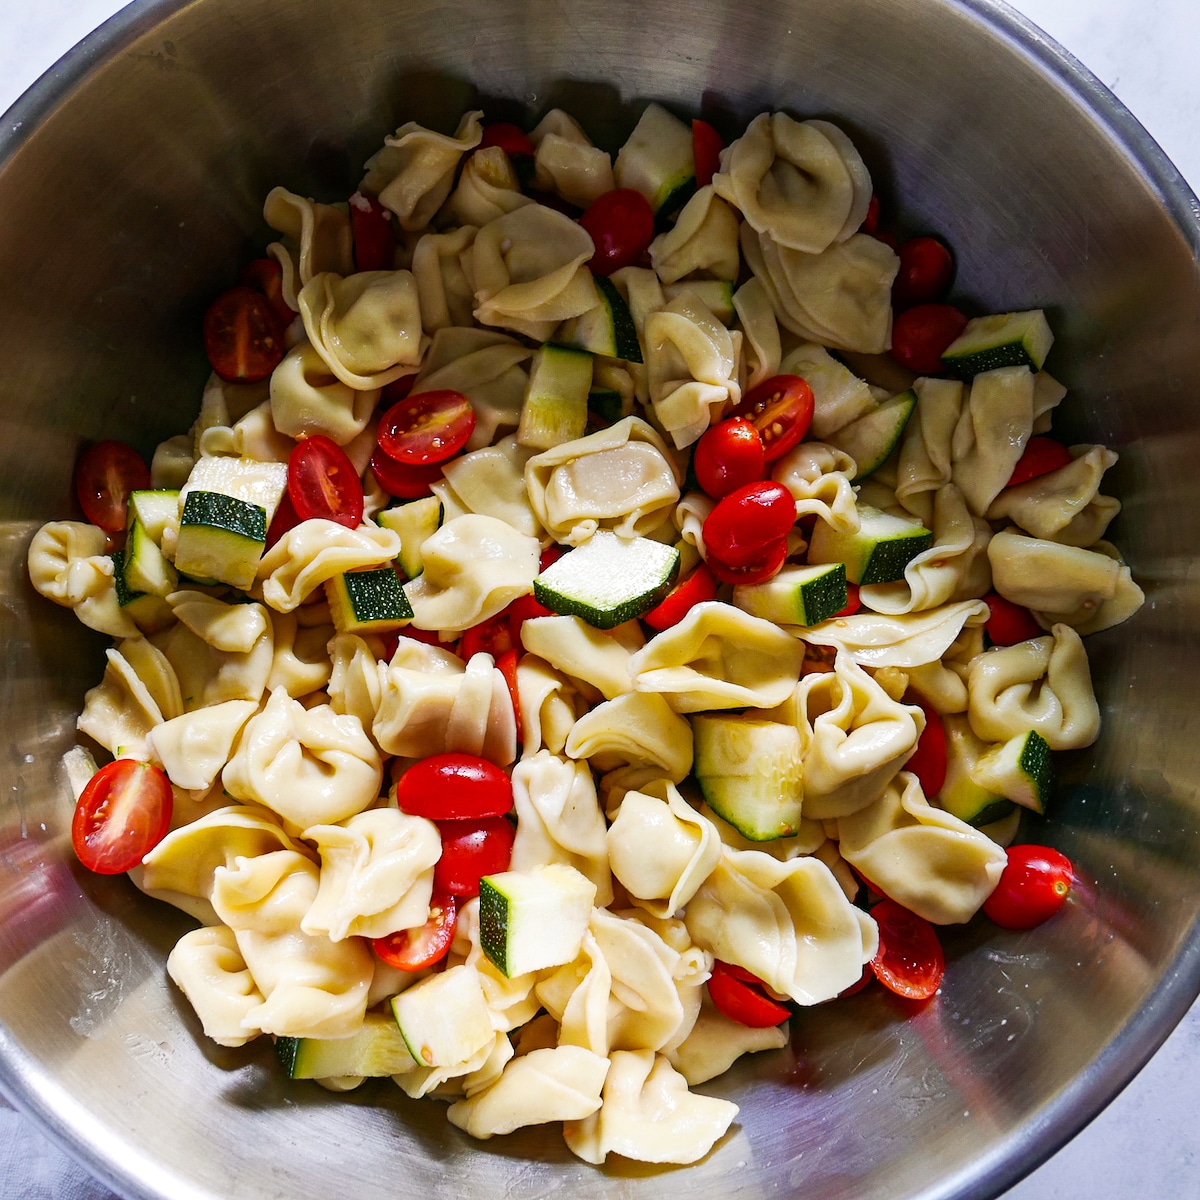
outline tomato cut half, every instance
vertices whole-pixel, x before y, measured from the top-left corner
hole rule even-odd
[[[902,768],[916,775],[925,796],[929,798],[937,797],[945,782],[947,767],[947,743],[945,729],[941,717],[925,700],[915,699],[906,702],[920,707],[925,714],[926,724],[918,740],[915,751]]]
[[[464,631],[459,642],[459,654],[468,661],[476,653],[487,653],[496,658],[514,648],[514,639],[511,624],[507,610],[494,617]]]
[[[513,808],[512,785],[508,775],[500,768],[478,756],[457,752],[449,752],[432,756],[415,764],[402,775],[396,786],[396,803],[407,814],[435,820],[463,820],[504,815]]]
[[[92,872],[109,875],[123,873],[140,864],[142,860],[168,833],[173,805],[173,793],[166,775],[152,764],[119,757],[100,769],[88,782],[78,800],[72,823],[72,844],[79,861]]]
[[[682,621],[696,604],[716,599],[719,583],[707,564],[701,563],[681,582],[675,586],[659,604],[644,615],[642,619],[655,630],[662,631]]]
[[[511,602],[505,611],[508,622],[510,636],[513,646],[523,646],[521,639],[521,631],[525,621],[555,615],[552,611],[540,603],[531,592]]]
[[[1030,611],[995,592],[990,592],[982,598],[989,608],[989,617],[985,625],[985,632],[994,646],[1008,646],[1043,635],[1045,631],[1040,627]]]
[[[359,192],[350,195],[348,207],[353,240],[355,265],[358,272],[390,270],[394,267],[396,241],[392,213],[382,205],[376,197]]]
[[[880,203],[877,195],[872,194],[866,215],[860,229],[862,233],[874,236],[878,230],[880,217]]]
[[[267,532],[266,541],[266,548],[270,549],[274,545],[292,529],[302,522],[291,499],[290,492],[285,489]]]
[[[1052,472],[1075,461],[1067,447],[1053,438],[1042,436],[1030,438],[1005,487],[1013,487]]]
[[[719,157],[725,145],[721,136],[711,124],[695,118],[692,122],[692,132],[694,167],[697,188],[702,188],[711,184],[713,175],[719,170]]]
[[[718,502],[703,523],[703,537],[707,555],[716,557],[724,566],[735,568],[748,566],[761,558],[767,546],[786,536],[796,522],[796,502],[790,491],[779,482],[763,481],[745,485],[728,494]]]
[[[453,942],[457,917],[457,902],[453,894],[435,888],[431,899],[429,916],[424,926],[400,931],[372,940],[372,949],[381,960],[391,966],[404,971],[417,971],[433,965],[445,958]]]
[[[500,873],[509,870],[515,835],[514,826],[503,817],[490,817],[475,821],[438,821],[442,844],[441,856],[434,868],[434,891],[445,891],[457,897],[470,898],[478,895],[482,876]]]
[[[995,923],[1003,928],[1014,930],[1026,930],[1041,924],[1057,913],[1066,901],[1075,880],[1075,870],[1070,860],[1060,852],[1049,847],[1028,844],[1009,847],[1007,851],[1007,863],[995,889],[983,905],[983,911]]]
[[[944,955],[935,931],[930,923],[890,899],[885,899],[870,910],[879,927],[879,950],[870,965],[875,975],[884,986],[896,994],[911,999],[927,999],[936,993],[944,975]]]
[[[517,649],[513,648],[500,655],[496,661],[496,667],[501,673],[504,678],[513,707],[514,717],[518,740],[521,740],[522,718],[518,687],[517,666],[519,657]]]
[[[747,565],[734,567],[723,562],[715,554],[709,553],[705,563],[716,578],[721,582],[733,585],[744,584],[749,585],[763,582],[774,577],[783,568],[788,552],[787,538],[781,538],[765,546],[760,555]]]
[[[289,456],[288,469],[288,492],[299,520],[326,519],[355,530],[363,522],[364,496],[360,478],[343,450],[325,435],[316,435],[299,442]]]
[[[765,995],[763,980],[743,969],[716,959],[707,985],[710,997],[720,1012],[730,1019],[751,1028],[767,1028],[776,1026],[789,1019],[791,1013],[789,1007]]]
[[[133,448],[122,442],[105,440],[88,447],[79,457],[74,470],[74,485],[77,498],[89,522],[110,533],[121,533],[126,527],[128,498],[132,491],[151,487],[150,471],[141,457]]]
[[[769,463],[776,460],[800,442],[811,426],[815,404],[812,388],[804,378],[782,373],[765,380],[749,391],[730,415],[750,421],[758,431],[763,443],[765,461]]]
[[[262,293],[267,299],[282,328],[286,329],[298,314],[288,306],[283,296],[283,274],[281,264],[273,258],[259,258],[251,261],[243,269],[239,278],[239,283]]]
[[[893,323],[891,357],[918,375],[936,376],[946,374],[940,357],[965,329],[969,319],[962,312],[952,306],[941,304],[924,304],[907,309],[896,316]]]
[[[203,332],[206,354],[215,373],[226,382],[255,382],[267,378],[283,358],[286,350],[281,322],[266,296],[250,287],[238,286],[223,293],[211,304],[204,317]]]
[[[654,236],[654,214],[647,200],[641,193],[629,188],[617,188],[598,197],[579,218],[579,222],[592,238],[596,251],[587,264],[594,274],[606,276],[621,268],[636,263],[646,251]]]
[[[449,390],[436,390],[412,395],[389,408],[380,421],[378,431],[379,448],[392,460],[403,465],[423,466],[442,463],[454,455],[465,445],[476,425],[476,415],[467,397],[458,392]]]
[[[693,459],[693,468],[700,487],[711,497],[718,500],[746,484],[762,480],[765,475],[765,454],[762,437],[753,423],[745,418],[731,417],[716,424],[705,431],[696,446]]]
[[[954,277],[955,267],[953,256],[944,242],[933,236],[919,236],[907,240],[898,247],[900,267],[892,289],[893,304],[898,310],[940,300],[949,289]]]
[[[528,135],[515,124],[507,122],[495,122],[484,125],[479,149],[497,146],[504,150],[510,157],[529,156],[534,156],[534,148]]]
[[[416,499],[432,495],[431,485],[444,477],[441,464],[415,465],[398,463],[377,446],[370,459],[370,467],[380,485],[392,496],[403,499]]]

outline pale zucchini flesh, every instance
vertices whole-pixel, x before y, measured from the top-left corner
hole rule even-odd
[[[772,579],[760,584],[734,586],[732,599],[735,606],[752,615],[783,625],[814,625],[839,613],[848,605],[848,595],[845,565],[839,562],[809,566],[784,566]]]
[[[982,755],[971,772],[974,782],[1036,813],[1044,813],[1054,790],[1055,774],[1052,753],[1048,744],[1036,731],[1031,730],[1013,738]]]
[[[588,403],[593,371],[593,354],[585,350],[547,342],[534,353],[517,433],[518,444],[540,450],[546,450],[584,436],[587,427]]]
[[[140,522],[153,541],[161,547],[163,534],[166,528],[178,522],[180,508],[179,489],[148,489],[131,491],[128,504],[128,523],[131,527],[134,521]]]
[[[363,1026],[349,1038],[325,1039],[280,1037],[276,1039],[275,1049],[290,1079],[324,1079],[348,1076],[382,1077],[400,1074],[414,1068],[416,1064],[392,1015],[370,1012],[365,1015]]]
[[[401,549],[397,559],[408,580],[416,579],[423,571],[422,544],[440,528],[444,516],[442,502],[435,496],[429,496],[391,507],[380,512],[376,519],[379,525],[397,533],[401,540]]]
[[[819,518],[814,528],[808,554],[809,564],[844,562],[847,580],[859,585],[866,585],[892,582],[903,578],[906,566],[915,556],[929,548],[934,534],[917,522],[892,515],[868,505],[859,505],[860,529],[853,533],[842,533]]]
[[[268,519],[264,507],[222,493],[196,490],[186,494],[176,550],[175,565],[178,571],[191,577],[214,579],[244,590],[253,583],[265,544]]]
[[[645,109],[630,136],[617,155],[614,167],[614,178],[618,188],[632,188],[646,197],[654,213],[668,215],[681,209],[696,188],[692,133],[691,128],[660,105],[651,102]]]
[[[490,1013],[477,970],[462,964],[430,976],[391,999],[391,1008],[404,1041],[415,1063],[422,1067],[450,1066],[464,1061],[482,1049],[494,1035]]]
[[[828,436],[828,443],[845,452],[855,461],[857,472],[852,482],[859,482],[872,474],[886,461],[900,441],[917,403],[916,393],[910,389],[886,401],[876,409]]]
[[[1053,343],[1053,337],[1043,311],[1039,309],[976,318],[970,321],[962,333],[943,353],[942,361],[951,373],[968,382],[979,374],[1004,367],[1027,366],[1033,372],[1040,371]]]
[[[597,304],[583,314],[566,320],[555,333],[555,344],[587,351],[591,353],[639,364],[644,361],[635,325],[626,302],[614,284],[606,277],[596,276],[594,280],[598,298]]]
[[[326,582],[325,588],[334,625],[339,633],[388,632],[400,628],[413,618],[413,610],[395,569],[389,565],[343,573]]]
[[[148,594],[165,598],[178,587],[178,574],[141,522],[135,519],[129,527],[124,554],[124,581],[130,592]]]

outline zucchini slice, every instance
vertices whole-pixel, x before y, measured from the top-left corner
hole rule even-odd
[[[695,170],[691,128],[657,103],[651,103],[645,109],[630,136],[617,155],[614,166],[614,179],[617,187],[633,188],[645,196],[657,217],[668,218],[679,212],[696,189]]]
[[[339,633],[389,632],[400,628],[411,620],[414,614],[397,572],[390,564],[340,574],[327,581],[325,587],[333,623]]]
[[[615,285],[606,277],[596,276],[594,280],[599,298],[597,305],[582,314],[565,321],[555,333],[555,344],[633,363],[642,363],[643,359],[635,325],[628,306]]]
[[[1043,813],[1053,793],[1055,776],[1052,752],[1048,744],[1036,731],[1031,730],[1015,737],[982,755],[971,772],[973,781],[989,790],[1039,814]]]
[[[588,400],[593,374],[593,357],[590,352],[575,347],[547,343],[534,352],[517,435],[518,444],[542,451],[583,437],[587,430]]]
[[[840,533],[818,517],[809,548],[808,558],[809,564],[843,562],[847,580],[860,585],[892,582],[903,578],[906,566],[914,557],[932,546],[933,533],[917,522],[891,515],[869,505],[859,505],[860,529],[854,533]]]
[[[481,986],[479,973],[472,967],[460,965],[428,977],[393,998],[390,1002],[396,1023],[415,1063],[423,1067],[450,1066],[464,1061],[482,1049],[494,1036],[489,1008]]]
[[[134,519],[128,530],[123,563],[124,582],[130,593],[150,594],[164,598],[178,588],[178,573],[167,560],[147,529],[140,520]]]
[[[136,490],[130,493],[128,505],[128,524],[130,528],[135,520],[141,524],[155,544],[161,547],[163,534],[167,526],[178,523],[180,507],[180,493],[178,489],[159,489],[155,490]]]
[[[828,443],[848,454],[856,463],[857,473],[851,482],[859,482],[869,476],[885,462],[898,444],[913,413],[917,402],[916,393],[910,389],[886,401],[879,407],[828,436]]]
[[[963,332],[942,354],[942,361],[951,373],[967,382],[978,374],[1003,367],[1026,366],[1035,373],[1040,371],[1054,339],[1042,309],[974,318],[969,322]]]
[[[401,537],[401,548],[398,558],[401,568],[410,581],[423,573],[422,544],[443,524],[444,512],[441,500],[436,495],[415,500],[386,509],[378,514],[376,520],[380,526],[396,532]]]
[[[734,586],[732,599],[735,606],[752,615],[783,625],[813,625],[839,613],[848,603],[847,581],[844,563],[839,562],[809,566],[785,566],[772,579],[760,584]]]
[[[181,519],[175,562],[177,570],[190,577],[213,579],[244,590],[253,584],[261,556],[265,547],[268,518],[264,507],[222,493],[196,490],[187,494]]]
[[[141,630],[161,629],[172,622],[172,609],[162,597],[130,589],[126,581],[125,564],[126,555],[124,550],[117,550],[111,556],[114,566],[113,577],[115,593],[119,607],[126,612]]]
[[[975,766],[986,751],[986,744],[976,737],[965,714],[944,715],[943,721],[947,737],[947,765],[945,781],[936,799],[942,809],[975,827],[988,825],[1009,815],[1013,809],[1013,803],[1004,796],[982,785],[972,777]]]
[[[412,1069],[416,1064],[392,1015],[367,1012],[363,1026],[349,1038],[327,1039],[281,1037],[276,1039],[275,1049],[290,1079],[324,1079],[345,1076],[379,1077],[396,1075]]]
[[[659,603],[673,585],[678,575],[680,556],[675,547],[641,537],[624,539],[609,531],[599,530],[589,541],[569,552],[552,564],[534,580],[534,596],[542,605],[561,615],[575,615],[596,628],[609,629],[641,615]]]

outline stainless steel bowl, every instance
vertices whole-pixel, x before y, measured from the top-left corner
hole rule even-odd
[[[0,1082],[7,1093],[120,1193],[140,1198],[573,1196],[638,1198],[806,1196],[807,1200],[991,1197],[1041,1161],[1092,1117],[1146,1061],[1200,990],[1200,842],[1197,590],[1200,334],[1197,201],[1151,140],[1110,93],[1036,30],[991,0],[791,0],[753,6],[713,0],[141,0],[83,43],[19,102],[0,128],[0,467],[5,764],[0,836]],[[191,422],[206,369],[197,334],[204,305],[262,240],[261,197],[276,182],[310,194],[344,195],[379,137],[409,117],[446,128],[469,105],[522,118],[561,103],[613,148],[651,97],[707,116],[729,131],[766,106],[839,117],[855,133],[882,192],[912,228],[940,229],[959,251],[959,292],[993,310],[1045,305],[1060,336],[1050,365],[1071,386],[1067,431],[1111,444],[1123,454],[1116,481],[1126,506],[1115,531],[1149,597],[1135,621],[1089,641],[1106,723],[1098,747],[1065,757],[1066,783],[1051,820],[1030,833],[1069,852],[1088,878],[1062,917],[1027,935],[1001,934],[983,922],[947,936],[950,965],[940,1000],[911,1016],[877,992],[803,1015],[788,1050],[755,1058],[716,1086],[743,1106],[739,1125],[706,1162],[688,1170],[582,1166],[549,1130],[469,1145],[434,1105],[411,1103],[386,1082],[340,1097],[282,1081],[269,1047],[215,1049],[164,977],[164,955],[187,922],[118,881],[85,876],[68,853],[69,796],[59,767],[84,690],[100,675],[102,643],[29,590],[23,550],[39,522],[71,513],[70,467],[82,438],[122,437],[145,449]]]

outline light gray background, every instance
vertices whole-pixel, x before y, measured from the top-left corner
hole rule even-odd
[[[1119,1098],[1071,1144],[1005,1196],[1010,1200],[1200,1200],[1200,1002],[1146,1068]],[[1015,7],[1064,44],[1125,102],[1199,191],[1200,181],[1200,0],[1016,0]],[[4,110],[54,61],[122,6],[117,0],[0,0],[0,111]],[[111,1194],[64,1157],[20,1116],[0,1106],[0,1199],[5,1200],[112,1200]]]

